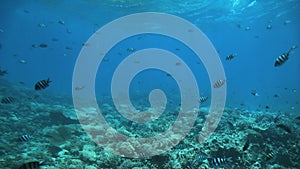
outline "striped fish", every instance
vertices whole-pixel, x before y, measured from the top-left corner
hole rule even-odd
[[[222,165],[229,163],[230,163],[234,162],[232,161],[232,157],[227,158],[217,157],[216,158],[212,158],[209,162],[212,167],[214,167]]]
[[[202,103],[203,103],[209,98],[207,96],[203,96],[199,98],[199,102]]]
[[[265,156],[265,160],[268,161],[274,160],[275,154],[275,152],[271,151],[269,151]]]
[[[20,136],[18,140],[21,142],[26,142],[31,140],[32,138],[32,136],[30,135],[24,134],[26,135],[22,135],[21,138]]]
[[[277,67],[283,65],[289,58],[290,54],[292,51],[293,50],[297,48],[299,46],[294,45],[294,47],[293,45],[287,53],[284,53],[278,57],[275,61],[274,66]]]
[[[288,59],[289,57],[289,53],[285,53],[281,55],[276,59],[274,66],[276,66],[274,67],[280,66],[285,63]]]
[[[19,169],[41,169],[41,167],[43,164],[43,162],[34,161],[26,163],[19,167]]]
[[[44,89],[49,86],[50,81],[51,82],[49,78],[47,80],[43,80],[39,81],[35,84],[35,90],[39,90]]]
[[[231,54],[225,57],[227,58],[224,59],[228,60],[231,60],[235,58],[236,56],[236,54]]]
[[[16,100],[14,98],[9,96],[10,97],[5,97],[1,99],[1,103],[4,104],[9,104],[14,102]]]
[[[215,88],[219,88],[224,85],[226,80],[219,80],[217,81],[216,81],[213,87]]]

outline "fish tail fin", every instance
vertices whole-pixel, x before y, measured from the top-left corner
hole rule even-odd
[[[49,77],[47,80],[48,83],[52,82]]]
[[[293,45],[289,50],[287,53],[288,56],[294,49],[298,48],[298,46],[297,45]]]
[[[299,47],[297,45],[293,45],[290,50],[294,50],[295,49]]]

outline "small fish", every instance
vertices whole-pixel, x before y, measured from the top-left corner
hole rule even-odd
[[[24,8],[23,12],[28,14],[29,13],[31,12],[29,11],[25,9]]]
[[[47,45],[48,44],[42,43],[38,46],[42,48],[47,48],[49,46]]]
[[[280,96],[278,94],[274,94],[273,97],[278,98]]]
[[[285,20],[284,23],[284,25],[290,24],[291,22],[291,20]]]
[[[276,124],[277,129],[278,128],[281,128],[282,129],[288,133],[291,133],[292,132],[290,128],[284,124]]]
[[[42,28],[46,28],[47,26],[45,24],[41,23],[37,25],[39,26],[38,27]]]
[[[285,63],[288,59],[289,57],[289,53],[285,53],[281,55],[276,59],[274,66],[276,67],[280,66]]]
[[[274,158],[275,154],[271,151],[270,152],[266,154],[266,156],[265,160],[268,161]]]
[[[90,44],[88,43],[82,43],[82,46],[90,46]]]
[[[71,29],[70,31],[67,27],[66,29],[66,33],[70,34],[71,32],[72,34]]]
[[[34,87],[36,89],[34,90],[39,90],[44,89],[49,86],[50,81],[51,82],[49,78],[46,80],[42,80],[37,82]]]
[[[259,94],[255,91],[257,90],[252,90],[251,93],[253,96],[259,96]]]
[[[202,103],[203,103],[209,98],[207,96],[203,96],[199,98],[199,102]]]
[[[226,80],[219,80],[217,81],[216,81],[213,87],[215,88],[219,88],[224,85]]]
[[[174,65],[179,66],[182,64],[180,62],[175,62],[177,63]]]
[[[297,46],[293,45],[295,46],[292,46],[290,50],[286,53],[284,53],[278,57],[275,61],[274,66],[277,67],[283,65],[289,58],[290,54],[292,51],[293,50],[297,48]]]
[[[75,89],[77,91],[81,90],[86,86],[76,86]]]
[[[245,31],[249,31],[251,29],[248,25],[246,28],[245,26]]]
[[[31,140],[32,138],[32,136],[30,135],[24,134],[26,135],[23,135],[17,139],[21,142],[27,142]]]
[[[271,28],[272,30],[272,25],[267,25],[266,29],[270,30]]]
[[[300,120],[300,116],[298,116],[294,119]]]
[[[62,20],[59,20],[58,23],[64,25],[66,23]]]
[[[1,70],[0,68],[0,76],[4,76],[4,75],[8,74],[6,70]]]
[[[25,163],[18,168],[21,169],[41,169],[41,165],[42,166],[45,164],[43,162],[33,161],[31,162],[29,162]]]
[[[54,38],[50,39],[54,42],[56,42],[60,40],[57,38]]]
[[[109,59],[105,58],[101,61],[105,62],[109,62]]]
[[[234,162],[232,161],[232,157],[227,158],[217,157],[215,158],[213,158],[209,161],[211,166],[214,167],[222,165],[229,163],[230,163]]]
[[[225,57],[227,58],[224,59],[228,60],[231,60],[237,56],[236,54],[231,54]]]
[[[26,64],[27,62],[27,61],[22,59],[18,61],[20,62],[18,63],[22,64]]]
[[[244,145],[242,149],[244,151],[245,151],[249,148],[250,144],[249,140],[247,140]]]
[[[72,47],[66,46],[65,49],[68,50],[72,50]]]
[[[131,47],[132,48],[127,48],[127,51],[130,52],[134,52],[135,50],[135,49]]]
[[[9,104],[14,102],[16,100],[14,98],[9,96],[10,97],[5,97],[1,99],[1,103],[4,104]]]

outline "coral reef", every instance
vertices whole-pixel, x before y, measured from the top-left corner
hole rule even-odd
[[[0,168],[6,169],[17,167],[28,161],[44,161],[46,168],[55,169],[59,168],[78,169],[115,168],[140,168],[144,169],[165,168],[214,168],[211,163],[212,158],[227,158],[232,157],[233,162],[224,164],[219,167],[230,168],[249,168],[253,169],[264,168],[283,168],[295,169],[300,168],[300,145],[299,141],[300,123],[297,114],[285,114],[276,112],[256,111],[245,110],[237,108],[226,108],[217,129],[204,143],[198,143],[198,137],[208,113],[208,107],[202,107],[198,112],[198,116],[195,124],[187,136],[176,145],[176,137],[167,137],[163,140],[156,141],[151,144],[144,142],[146,149],[137,150],[133,145],[137,144],[132,138],[144,137],[159,134],[174,122],[177,108],[173,111],[168,109],[164,118],[148,125],[142,125],[128,121],[119,114],[113,114],[114,108],[108,104],[102,106],[104,118],[112,123],[113,128],[107,128],[91,123],[84,128],[92,132],[91,136],[85,133],[78,121],[74,110],[68,102],[61,102],[62,104],[53,106],[52,101],[60,98],[51,95],[39,96],[40,101],[32,100],[1,106],[0,127],[2,133],[0,145]],[[115,138],[117,131],[128,136],[127,142],[120,142],[118,146],[110,142]],[[147,156],[154,148],[169,146],[173,147],[159,155]],[[119,147],[118,152],[124,154],[141,156],[141,158],[127,158],[113,154],[108,150]],[[29,134],[33,136],[32,140],[25,142],[19,142],[18,137],[25,134]],[[79,111],[83,112],[96,113],[96,109],[87,107]],[[94,143],[92,139],[99,140],[106,144],[106,149]],[[80,113],[81,118],[92,120],[88,114]],[[250,146],[243,151],[243,147],[247,140]]]

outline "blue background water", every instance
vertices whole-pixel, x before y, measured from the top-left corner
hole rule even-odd
[[[24,87],[32,88],[36,82],[49,77],[53,81],[50,86],[45,92],[67,93],[71,95],[72,87],[72,75],[76,59],[84,43],[97,29],[113,20],[125,15],[145,11],[163,12],[174,14],[190,21],[203,31],[213,43],[220,55],[226,73],[228,90],[227,101],[227,106],[235,107],[239,106],[248,109],[265,109],[265,106],[270,106],[273,111],[295,112],[299,111],[300,85],[299,73],[300,69],[300,49],[294,50],[289,60],[281,67],[274,67],[275,59],[283,53],[288,51],[292,45],[300,45],[300,25],[299,16],[300,4],[299,0],[237,1],[204,1],[200,2],[194,1],[185,2],[177,1],[165,1],[161,3],[149,1],[39,1],[32,0],[27,1],[1,1],[0,10],[0,27],[3,31],[0,35],[0,42],[2,46],[0,50],[0,63],[1,69],[7,70],[9,74],[2,77],[17,84],[21,81],[25,83]],[[134,38],[119,44],[118,50],[122,50],[122,54],[117,57],[106,56],[109,62],[104,62],[98,72],[96,83],[102,87],[96,89],[98,94],[109,93],[109,79],[114,67],[121,59],[131,53],[126,50],[134,45],[136,49],[145,48],[149,45],[167,49],[177,54],[186,61],[196,75],[202,95],[210,95],[209,79],[200,60],[188,58],[192,54],[182,45],[165,37],[155,36],[145,41],[136,42]],[[161,72],[151,71],[139,75],[132,84],[131,88],[139,90],[138,82],[143,81],[142,89],[163,88],[168,94],[168,90],[178,90],[175,82]],[[230,61],[226,61],[225,57],[232,53],[236,53],[237,57]],[[33,48],[32,44],[38,44],[46,43],[48,48]],[[250,94],[252,90],[256,90],[260,96],[256,97]],[[25,60],[27,64],[21,64],[19,60]],[[267,25],[272,25],[272,29],[266,29]],[[45,28],[38,26],[40,24],[46,24]],[[61,19],[66,24],[58,24]],[[288,20],[292,23],[284,24]],[[59,41],[52,41],[56,37]],[[277,93],[279,98],[273,97]],[[245,30],[247,26],[251,30]],[[178,46],[179,50],[172,46]],[[102,71],[107,73],[100,75]]]

